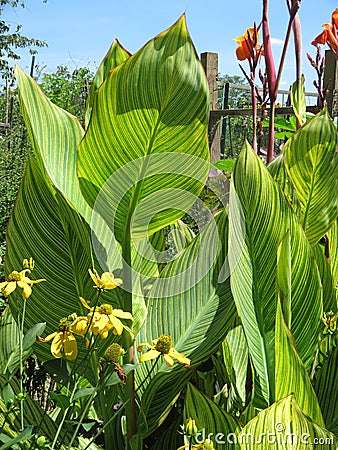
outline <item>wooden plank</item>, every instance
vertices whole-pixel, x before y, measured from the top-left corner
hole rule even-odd
[[[233,109],[215,110],[211,110],[210,115],[212,118],[211,122],[214,122],[225,116],[248,116],[252,115],[252,108],[243,108],[239,109]],[[276,115],[293,115],[293,107],[278,107],[274,110]],[[317,106],[307,106],[306,108],[307,112],[314,113],[314,114],[318,112]]]
[[[204,68],[206,75],[208,83],[210,96],[210,110],[216,110],[218,107],[218,53],[206,52],[201,54],[201,62]],[[210,114],[209,127],[209,135],[210,157],[211,162],[214,163],[220,159],[220,153],[221,149],[220,142],[220,125],[219,121],[214,121]]]
[[[241,85],[237,84],[229,83],[229,88],[240,89],[240,90],[251,91],[251,87],[248,85]],[[310,97],[318,97],[318,94],[314,92],[307,92],[306,91],[305,96]],[[290,94],[290,90],[278,90],[278,94],[282,94],[286,95]],[[262,92],[262,88],[258,87],[258,91]]]
[[[325,50],[325,58],[324,81],[324,87],[328,86],[328,93],[326,98],[329,114],[330,112],[331,117],[338,117],[338,62],[336,57],[331,50]]]

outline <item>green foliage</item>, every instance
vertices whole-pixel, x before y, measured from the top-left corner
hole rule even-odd
[[[50,440],[50,449],[76,446],[95,450],[100,442],[107,450],[121,448],[132,450],[167,448],[173,450],[184,443],[210,445],[214,448],[270,449],[272,434],[276,448],[304,449],[315,441],[322,449],[335,449],[337,430],[335,380],[337,373],[337,237],[337,133],[325,110],[296,131],[290,121],[292,134],[281,154],[268,168],[246,142],[237,158],[216,167],[231,172],[230,193],[226,176],[204,188],[209,173],[207,136],[208,116],[208,87],[183,17],[131,56],[115,41],[99,68],[90,90],[86,87],[92,75],[85,70],[78,75],[60,67],[55,77],[46,77],[44,87],[61,106],[71,105],[84,119],[85,131],[78,118],[51,102],[33,80],[20,69],[16,69],[21,109],[33,148],[8,227],[5,268],[6,284],[14,283],[0,329],[2,345],[0,414],[4,445],[16,444],[22,432],[30,436],[33,412],[41,419],[37,429]],[[23,362],[33,346],[34,353],[56,383],[48,416],[23,390]],[[29,298],[22,300],[23,280],[17,281],[23,258],[35,258],[36,266],[27,280],[47,279],[35,285]],[[77,106],[64,93],[73,82],[88,93],[86,110],[83,101]],[[181,220],[193,204],[197,211],[194,231]],[[194,437],[176,435],[189,418]],[[43,334],[38,343],[33,344],[35,334]],[[88,440],[79,436],[89,431]],[[69,349],[79,348],[78,356]]]
[[[83,121],[89,89],[93,78],[93,74],[89,68],[83,67],[71,71],[69,67],[63,65],[57,67],[55,72],[51,73],[44,73],[41,78],[40,83],[41,88],[51,101],[63,109],[76,116],[79,120]]]
[[[24,1],[14,0],[1,0],[0,4],[0,69],[3,79],[10,71],[10,64],[9,60],[18,60],[20,57],[16,50],[29,47],[43,47],[47,45],[46,42],[33,38],[29,38],[23,35],[21,31],[22,25],[17,25],[14,31],[13,30],[10,23],[5,20],[1,19],[2,14],[3,15],[6,8],[26,7]],[[36,50],[29,50],[32,54],[36,53]],[[44,0],[45,3],[48,0]]]

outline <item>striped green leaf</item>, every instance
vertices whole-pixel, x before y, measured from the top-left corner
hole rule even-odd
[[[60,318],[66,317],[74,312],[81,314],[86,313],[79,300],[80,295],[89,301],[94,299],[96,295],[92,280],[89,276],[88,271],[93,265],[89,235],[87,228],[77,212],[73,209],[60,193],[54,189],[49,180],[42,171],[38,163],[31,157],[26,171],[8,227],[7,236],[7,249],[5,270],[7,275],[13,270],[21,270],[23,259],[32,256],[35,261],[35,267],[31,275],[32,279],[43,278],[47,280],[33,286],[33,293],[27,301],[25,324],[26,330],[43,321],[47,323],[45,333],[48,334],[57,330]],[[10,306],[16,318],[22,308],[22,293],[14,291],[9,298]],[[48,344],[36,344],[35,352],[44,360],[52,358]],[[109,295],[109,301],[120,303],[116,293],[112,291]]]
[[[294,395],[291,395],[278,401],[268,408],[262,411],[244,427],[238,437],[242,450],[306,450],[316,448],[324,450],[335,450],[337,442],[333,434],[328,431],[309,418],[300,408],[295,399]]]
[[[281,303],[279,300],[277,304],[275,338],[276,346],[276,361],[275,382],[276,390],[275,399],[279,400],[293,393],[297,403],[304,413],[321,426],[325,426],[317,398],[306,370],[298,354],[293,337],[285,322],[282,311]]]
[[[200,192],[208,173],[209,152],[206,133],[208,121],[208,88],[206,78],[187,30],[184,15],[171,28],[157,36],[126,61],[108,74],[106,79],[97,92],[87,133],[79,146],[78,163],[78,174],[83,195],[92,207],[96,204],[96,209],[114,229],[115,238],[125,246],[130,244],[130,232],[136,241],[178,220],[195,200],[195,196]]]
[[[168,264],[148,295],[152,298],[149,304],[149,310],[146,322],[140,331],[137,342],[149,342],[163,334],[169,334],[173,340],[173,347],[191,359],[191,367],[196,367],[208,358],[221,344],[233,322],[235,314],[235,309],[230,289],[229,278],[219,284],[218,280],[227,252],[227,215],[222,212],[217,221],[217,225],[212,223],[183,251],[179,257]],[[152,373],[156,374],[142,394],[141,407],[147,422],[149,432],[159,425],[160,417],[165,416],[191,374],[191,370],[183,367],[168,368],[162,360]],[[152,366],[151,362],[145,362],[140,365],[137,375],[139,384],[143,381]]]
[[[313,248],[313,251],[317,266],[320,274],[323,291],[323,312],[334,311],[334,313],[337,309],[336,292],[336,283],[334,282],[331,270],[332,266],[331,261],[329,262],[325,255],[325,250],[324,246],[320,244],[316,244]]]
[[[332,225],[328,233],[329,254],[330,258],[330,266],[332,277],[334,287],[336,291],[336,303],[334,309],[338,309],[338,219]]]
[[[89,123],[94,100],[97,90],[101,85],[107,76],[109,71],[113,69],[124,62],[131,55],[121,45],[117,39],[115,39],[101,63],[97,71],[93,81],[91,85],[87,101],[85,116],[85,129],[87,129]]]
[[[338,156],[336,149],[338,143],[336,130],[325,109],[310,120],[291,138],[287,142],[284,148],[285,164],[287,171],[296,191],[302,210],[302,224],[308,239],[312,245],[318,242],[321,237],[329,230],[332,224],[336,220],[338,213],[337,177],[338,171]]]
[[[17,66],[15,72],[18,85],[21,109],[30,138],[35,156],[45,168],[52,182],[90,224],[91,210],[82,196],[76,174],[76,168],[77,148],[85,132],[75,117],[52,103],[41,90],[33,79],[26,74]]]
[[[202,444],[210,435],[209,439],[214,443],[214,448],[218,450],[227,449],[238,449],[239,447],[234,441],[239,430],[239,426],[236,420],[222,409],[217,406],[214,402],[196,388],[190,383],[188,383],[184,407],[184,420],[191,419],[195,420],[198,432],[195,438],[196,444]]]
[[[305,79],[302,73],[301,79],[294,82],[291,88],[291,103],[299,126],[303,125],[306,121],[306,108],[305,85]]]
[[[289,203],[261,161],[247,143],[237,161],[233,174],[232,196],[230,196],[229,229],[229,258],[232,292],[243,325],[256,375],[256,388],[260,387],[263,398],[268,403],[274,400],[275,346],[274,337],[277,295],[277,254],[280,243],[288,228],[290,233],[291,271],[291,329],[296,341],[299,352],[307,367],[311,362],[317,344],[318,330],[322,313],[322,293],[320,279],[308,241]],[[245,234],[245,241],[240,239],[241,231]]]
[[[283,192],[298,217],[301,217],[301,209],[297,195],[294,187],[290,179],[286,170],[284,154],[281,154],[270,163],[267,168],[269,172],[273,178],[277,183]]]
[[[182,432],[181,426],[183,422],[183,418],[179,417],[178,419],[166,427],[154,444],[151,448],[151,450],[176,449],[175,450],[182,446],[184,442],[183,441],[183,436],[179,433]]]
[[[291,295],[291,287],[292,283],[291,276],[292,269],[291,268],[291,244],[289,231],[287,231],[280,244],[277,251],[277,276],[278,294],[282,305],[282,309],[285,320],[288,327],[291,328],[291,316],[292,318],[291,309],[292,302]],[[277,312],[278,310],[278,304],[277,306]]]
[[[321,409],[327,428],[338,437],[338,395],[337,388],[338,366],[338,347],[334,347],[329,357],[325,362],[317,377],[315,385],[315,389]]]
[[[237,319],[234,327],[229,331],[223,344],[223,348],[224,356],[227,356],[231,360],[225,364],[228,368],[230,379],[236,396],[238,396],[243,407],[247,399],[247,393],[246,384],[248,364],[248,347],[243,329],[239,319]]]

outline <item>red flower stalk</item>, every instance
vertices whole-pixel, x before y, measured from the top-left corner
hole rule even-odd
[[[249,60],[248,61],[250,69],[250,74],[248,75],[240,64],[240,67],[251,87],[252,104],[253,134],[253,140],[252,142],[253,148],[257,153],[257,133],[256,129],[257,125],[257,103],[255,81],[255,73],[261,57],[264,53],[263,46],[258,44],[259,40],[259,30],[260,26],[257,28],[255,23],[254,27],[248,28],[243,35],[233,39],[237,42],[238,46],[236,50],[236,55],[239,61]]]
[[[264,54],[266,66],[266,71],[268,79],[269,91],[269,95],[270,101],[275,101],[277,96],[276,87],[276,74],[271,44],[271,39],[268,18],[268,0],[263,0],[263,15],[262,24],[263,34]]]

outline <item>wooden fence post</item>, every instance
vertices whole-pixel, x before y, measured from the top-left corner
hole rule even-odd
[[[332,118],[337,117],[338,115],[338,61],[334,53],[330,50],[325,50],[325,59],[324,82],[324,87],[328,85],[329,89],[326,99],[327,100],[328,110]]]
[[[204,68],[206,75],[209,87],[210,97],[210,110],[218,110],[218,53],[206,52],[201,54],[201,62]],[[214,163],[220,159],[220,120],[212,120],[210,117],[209,124],[209,135],[210,157],[211,162]]]

